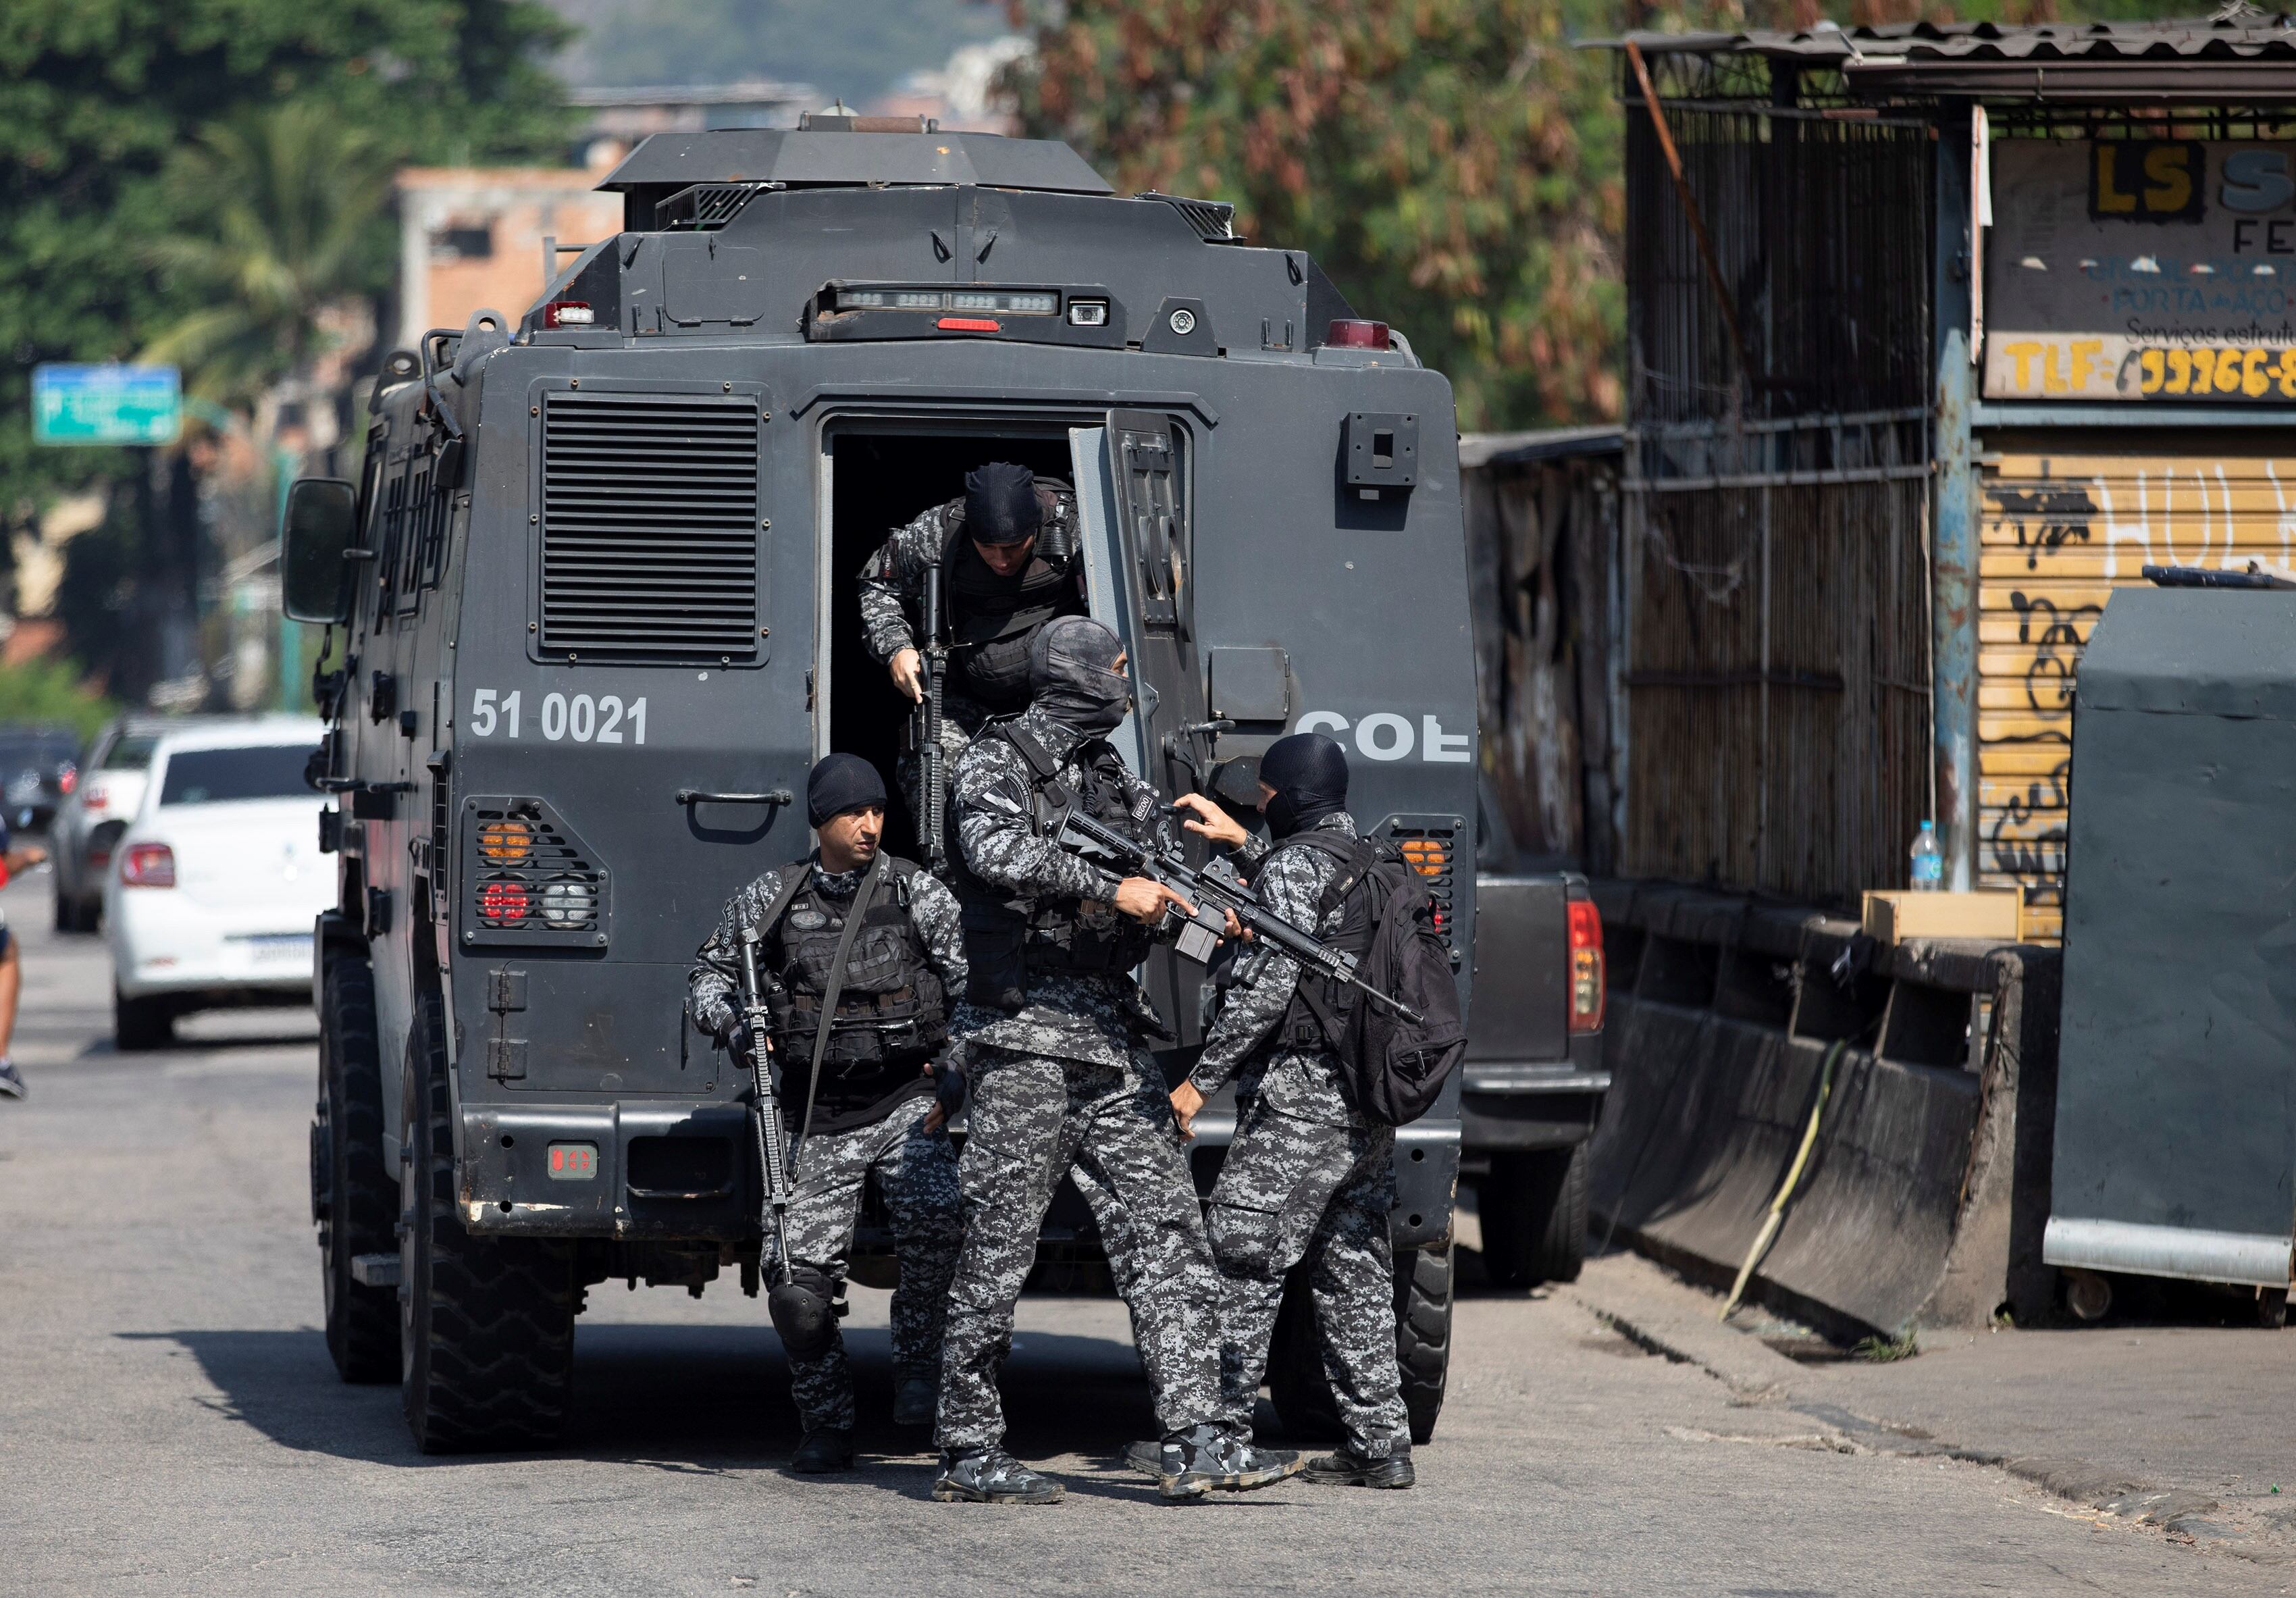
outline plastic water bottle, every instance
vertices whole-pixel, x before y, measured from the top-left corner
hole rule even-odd
[[[1913,889],[1922,891],[1937,891],[1942,888],[1942,856],[1932,820],[1923,820],[1910,849],[1910,885]]]

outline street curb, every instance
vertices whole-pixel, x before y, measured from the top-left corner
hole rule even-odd
[[[1729,1388],[1736,1403],[1785,1406],[1831,1429],[1845,1451],[1931,1457],[2001,1470],[2070,1504],[2158,1528],[2171,1541],[2266,1564],[2296,1564],[2296,1548],[2263,1541],[2227,1521],[2209,1518],[2223,1505],[2206,1492],[2155,1487],[2112,1468],[2073,1457],[2017,1456],[1956,1445],[1920,1430],[1863,1416],[1826,1401],[1797,1401],[1795,1388],[1802,1367],[1759,1340],[1722,1324],[1714,1317],[1715,1296],[1667,1275],[1647,1259],[1587,1262],[1606,1267],[1597,1280],[1582,1279],[1562,1289],[1566,1297],[1632,1343],[1672,1362],[1693,1365]]]

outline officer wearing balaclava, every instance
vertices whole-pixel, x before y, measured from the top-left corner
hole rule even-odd
[[[1253,1454],[1220,1426],[1214,1274],[1197,1198],[1146,1038],[1166,1033],[1130,973],[1150,950],[1150,930],[1177,897],[1146,878],[1121,878],[1057,845],[1062,816],[1073,807],[1135,838],[1168,842],[1156,792],[1128,770],[1107,741],[1130,707],[1128,666],[1120,640],[1095,620],[1067,616],[1044,625],[1029,642],[1029,709],[987,728],[957,761],[953,791],[971,983],[956,1024],[966,1036],[972,1097],[962,1176],[968,1226],[951,1290],[937,1436],[942,1454],[937,1499],[1044,1504],[1063,1489],[1006,1454],[996,1379],[1054,1184],[1072,1161],[1087,1168],[1128,1220],[1136,1256],[1125,1274],[1136,1338],[1163,1433],[1156,1452],[1160,1491],[1174,1500],[1271,1483],[1292,1472],[1296,1462]]]
[[[991,462],[967,474],[964,495],[932,507],[892,534],[867,561],[858,581],[864,642],[873,658],[884,664],[898,691],[913,701],[920,701],[925,572],[939,568],[949,673],[943,688],[943,741],[948,769],[989,715],[1016,711],[1028,702],[1029,648],[1036,633],[1051,619],[1086,613],[1075,494],[1069,485],[1013,463]],[[904,760],[900,781],[913,791],[915,780],[914,758]]]
[[[1414,1480],[1397,1355],[1389,1214],[1394,1206],[1393,1128],[1360,1114],[1341,1090],[1341,1064],[1314,1013],[1299,996],[1300,967],[1271,947],[1244,957],[1190,1077],[1170,1097],[1184,1130],[1208,1099],[1234,1082],[1239,1118],[1206,1217],[1221,1281],[1222,1422],[1248,1435],[1286,1274],[1302,1261],[1346,1442],[1336,1453],[1308,1462],[1308,1479],[1352,1486],[1407,1489]],[[1207,798],[1185,794],[1175,804],[1193,815],[1185,828],[1230,849],[1262,905],[1290,923],[1328,939],[1340,931],[1345,906],[1333,884],[1355,880],[1386,845],[1361,838],[1347,806],[1349,766],[1339,743],[1312,732],[1278,739],[1259,761],[1261,808],[1272,842],[1257,840]]]

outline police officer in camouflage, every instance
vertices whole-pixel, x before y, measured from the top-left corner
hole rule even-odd
[[[812,769],[807,799],[819,848],[807,859],[764,873],[729,899],[689,979],[690,1012],[748,1067],[751,1043],[738,986],[744,932],[761,933],[760,963],[779,979],[774,1032],[782,1105],[795,1142],[787,1220],[790,1282],[802,1294],[770,1299],[791,1365],[792,1393],[804,1431],[791,1467],[808,1474],[848,1469],[853,1461],[854,1389],[838,1323],[863,1185],[873,1172],[893,1223],[900,1276],[890,1307],[898,1424],[923,1426],[933,1420],[947,1297],[962,1228],[956,1160],[944,1122],[961,1101],[962,1078],[930,1067],[948,1039],[949,1006],[968,981],[957,901],[943,884],[914,865],[880,853],[887,794],[875,768],[856,756],[832,753]],[[832,971],[840,947],[848,952],[817,1079],[811,1071]],[[768,1234],[761,1258],[774,1262],[780,1250]]]
[[[1059,848],[1054,838],[1071,806],[1139,837],[1162,827],[1156,792],[1126,768],[1106,739],[1128,710],[1122,643],[1097,621],[1068,616],[1041,627],[1030,643],[1031,706],[1021,717],[990,725],[960,758],[955,777],[955,824],[971,981],[956,1022],[966,1037],[973,1101],[962,1172],[966,1233],[951,1294],[937,1433],[943,1457],[935,1497],[979,1502],[1049,1503],[1063,1489],[1005,1454],[996,1374],[1010,1344],[1014,1304],[1035,1258],[1038,1228],[1058,1177],[1074,1162],[1111,1194],[1129,1225],[1128,1299],[1161,1430],[1160,1491],[1176,1501],[1280,1480],[1291,1463],[1271,1464],[1220,1427],[1214,1273],[1199,1208],[1163,1086],[1142,1039],[1164,1030],[1131,975],[1177,896],[1145,878],[1119,878]]]
[[[949,769],[989,715],[1018,712],[1029,701],[1029,645],[1037,627],[1058,616],[1086,614],[1076,496],[1070,486],[1011,463],[989,463],[967,475],[965,496],[931,508],[892,535],[869,560],[859,578],[859,601],[865,645],[911,701],[922,701],[920,643],[925,572],[939,567],[951,671],[943,695],[942,742]],[[913,754],[904,758],[900,774],[918,817],[925,813],[915,794],[916,767]]]
[[[1287,1273],[1304,1260],[1326,1373],[1346,1436],[1340,1452],[1308,1463],[1310,1480],[1386,1488],[1409,1488],[1415,1479],[1397,1355],[1390,1214],[1395,1204],[1392,1128],[1359,1114],[1342,1090],[1340,1063],[1299,992],[1298,963],[1270,948],[1246,952],[1191,1075],[1170,1096],[1184,1130],[1207,1099],[1234,1081],[1240,1121],[1212,1194],[1207,1224],[1220,1279],[1222,1420],[1248,1433]],[[1341,746],[1318,733],[1278,739],[1259,764],[1262,807],[1274,846],[1255,839],[1205,798],[1185,795],[1177,803],[1194,814],[1185,827],[1232,849],[1262,905],[1296,926],[1327,938],[1339,930],[1348,873],[1363,843],[1345,806],[1349,769]]]

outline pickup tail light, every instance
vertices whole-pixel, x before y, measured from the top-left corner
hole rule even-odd
[[[1595,903],[1586,898],[1568,901],[1570,1011],[1569,1030],[1573,1033],[1589,1033],[1601,1029],[1606,1002],[1606,978],[1601,917]]]
[[[120,867],[120,882],[126,887],[173,889],[176,884],[176,865],[171,849],[166,843],[135,843],[127,850]]]
[[[78,772],[76,766],[68,765],[60,769],[57,779],[58,792],[66,797],[71,796],[78,785]]]

